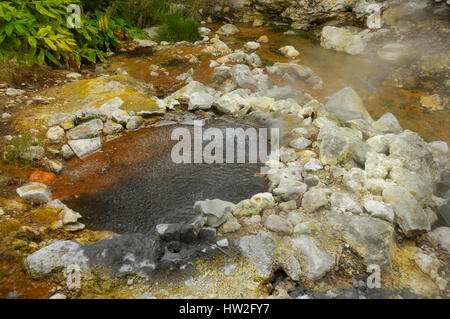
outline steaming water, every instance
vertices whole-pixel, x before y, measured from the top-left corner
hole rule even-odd
[[[264,179],[255,175],[259,172],[261,164],[175,164],[171,159],[171,147],[175,142],[170,141],[171,128],[153,128],[146,131],[133,146],[135,152],[145,152],[146,147],[151,148],[157,144],[165,150],[157,156],[149,158],[143,161],[127,165],[126,170],[134,172],[119,181],[101,189],[83,193],[78,198],[74,197],[64,201],[69,207],[80,213],[83,217],[80,221],[86,224],[89,229],[98,230],[111,230],[118,233],[145,233],[151,231],[156,224],[178,222],[189,219],[193,214],[194,201],[218,198],[236,203],[264,190]],[[219,120],[206,121],[204,129],[210,127],[217,127],[223,131],[229,127],[249,127],[235,122]],[[82,182],[88,184],[98,177],[91,176]],[[155,135],[162,132],[156,139]]]

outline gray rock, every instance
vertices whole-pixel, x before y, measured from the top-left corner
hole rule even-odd
[[[376,264],[385,269],[390,269],[391,265],[392,247],[394,229],[391,224],[381,220],[364,216],[349,216],[330,212],[326,216],[328,225],[334,230],[334,234],[341,240],[348,243],[352,248],[362,256],[366,264]]]
[[[173,93],[172,96],[173,98],[182,102],[188,103],[190,96],[195,93],[209,93],[208,88],[201,83],[197,81],[193,81],[188,84],[179,90]]]
[[[46,136],[50,141],[51,143],[55,144],[59,144],[65,136],[65,132],[64,129],[58,126],[54,126],[56,127],[52,127],[47,131]]]
[[[322,278],[327,272],[331,270],[335,263],[333,258],[329,254],[319,247],[311,237],[302,235],[292,240],[291,241],[291,245],[299,252],[300,256],[300,261],[302,268],[306,273],[307,277],[312,280],[316,280]]]
[[[290,141],[289,146],[293,148],[298,150],[302,150],[311,145],[311,141],[303,137],[301,137],[294,140]]]
[[[222,234],[231,233],[238,231],[241,227],[240,223],[238,222],[236,218],[230,215],[225,222],[221,225],[219,229]]]
[[[307,171],[312,171],[314,172],[323,169],[323,167],[319,160],[315,159],[316,158],[311,158],[306,164],[305,162],[304,169]]]
[[[47,202],[51,200],[51,192],[48,186],[44,184],[36,182],[33,182],[16,189],[17,194],[22,198],[24,198],[30,200],[38,200],[42,201]]]
[[[383,200],[387,203],[391,204],[395,213],[395,220],[404,234],[407,236],[411,236],[425,232],[430,230],[430,224],[426,214],[420,205],[407,189],[400,186],[389,186],[383,190]]]
[[[51,127],[61,125],[66,122],[75,122],[76,118],[75,114],[65,113],[56,113],[48,120],[47,124]]]
[[[361,54],[365,49],[365,44],[363,40],[359,34],[357,34],[348,28],[343,27],[325,26],[321,32],[321,46],[327,49],[332,49],[338,51],[343,51],[349,54],[354,55]]]
[[[329,198],[329,191],[325,189],[317,188],[312,188],[304,194],[302,201],[302,206],[308,214],[309,213],[313,212],[316,210],[321,207],[327,206],[329,201],[328,196]]]
[[[365,169],[367,173],[367,177],[372,178],[378,178],[385,179],[387,176],[391,168],[391,164],[388,160],[386,155],[372,151],[371,151],[366,154]]]
[[[202,92],[194,92],[189,98],[188,110],[192,111],[200,109],[201,110],[209,110],[212,106],[214,102],[215,98],[215,97],[208,93]]]
[[[297,204],[295,200],[291,200],[289,201],[280,203],[279,206],[280,210],[286,212],[288,212],[297,209]]]
[[[79,122],[84,122],[89,121],[95,119],[100,119],[105,122],[107,118],[107,114],[103,111],[98,108],[94,107],[88,107],[78,111],[75,113],[76,121]]]
[[[240,96],[240,95],[236,93],[231,92],[226,94],[225,94],[219,98],[220,99],[215,100],[213,105],[216,110],[225,114],[235,114],[240,111],[242,107],[244,107],[246,103],[244,98]]]
[[[439,215],[445,220],[448,225],[450,225],[450,198],[449,198],[445,200],[445,201],[440,207],[439,205],[438,211]]]
[[[180,241],[180,239],[181,225],[177,223],[173,224],[158,224],[155,229],[161,240],[169,242],[172,241]]]
[[[110,120],[108,120],[104,123],[103,130],[103,134],[106,135],[113,135],[118,134],[123,131],[124,127],[121,124],[117,123],[116,123]]]
[[[389,152],[389,144],[387,139],[385,135],[376,135],[366,140],[366,142],[375,152],[379,153],[388,154]]]
[[[402,186],[408,190],[416,198],[419,203],[424,204],[431,200],[433,188],[429,180],[423,178],[423,177],[416,173],[401,167],[393,167],[389,174],[390,178],[395,181],[398,185]]]
[[[87,139],[71,140],[67,143],[76,155],[77,157],[81,159],[101,150],[102,146],[101,139],[100,137],[95,137],[97,138]]]
[[[227,212],[231,213],[235,208],[235,204],[225,201],[218,199],[212,199],[214,200],[197,201],[194,205],[194,211],[199,214],[201,214],[207,217],[206,225],[213,227],[218,227],[226,221],[226,214]]]
[[[247,42],[244,46],[245,49],[250,51],[257,50],[260,48],[260,43],[251,41],[249,42]]]
[[[291,180],[292,179],[283,178],[280,182],[278,186],[273,191],[274,195],[281,196],[285,201],[292,200],[300,200],[307,189],[307,185],[299,181]]]
[[[101,135],[103,130],[103,122],[99,119],[96,119],[89,121],[79,125],[67,131],[67,138],[70,140],[77,140],[93,138]]]
[[[427,178],[430,182],[435,183],[438,179],[437,165],[434,161],[433,156],[428,147],[428,145],[417,133],[407,130],[395,136],[391,141],[389,150],[390,156],[398,158],[402,163],[404,168],[408,169],[419,174],[424,178]]]
[[[135,131],[140,129],[144,123],[145,122],[142,116],[131,116],[126,125],[126,129],[130,131]]]
[[[372,127],[378,134],[382,134],[395,133],[393,134],[401,133],[403,130],[401,126],[395,116],[391,113],[385,113],[384,115],[380,117],[377,121],[373,123]]]
[[[239,32],[240,32],[238,28],[232,24],[226,24],[222,26],[216,31],[216,34],[227,36],[233,35]]]
[[[440,246],[447,250],[450,254],[450,227],[438,227],[431,232],[431,235],[436,238]]]
[[[263,279],[267,279],[271,277],[272,273],[275,254],[276,243],[274,239],[271,234],[263,231],[259,231],[257,235],[245,236],[240,239],[238,243],[238,247],[242,253],[244,257],[248,259],[257,269],[259,274]]]
[[[275,201],[271,193],[267,192],[263,193],[260,193],[253,196],[252,197],[250,200],[252,204],[261,209],[269,208],[274,206],[275,205]]]
[[[59,240],[39,250],[28,256],[25,260],[26,267],[31,277],[36,278],[42,277],[48,275],[54,271],[61,270],[73,265],[77,265],[81,271],[89,269],[89,260],[85,255],[82,248],[83,246],[76,242],[69,240]]]
[[[450,196],[450,168],[443,170],[440,174],[440,179],[436,186],[436,194],[441,197],[445,198],[449,198]]]
[[[62,146],[61,150],[61,154],[63,157],[63,158],[67,160],[75,156],[74,152],[72,150],[69,145],[66,144]]]
[[[288,45],[289,46],[285,46],[279,49],[280,52],[287,57],[291,58],[295,58],[296,57],[300,54],[295,48],[295,47]]]
[[[365,188],[367,181],[367,173],[364,171],[358,168],[352,168],[351,170],[344,174],[343,181],[346,188],[353,192],[357,194],[361,193]]]
[[[196,239],[207,220],[207,217],[200,215],[194,217],[189,221],[184,223],[182,226],[180,231],[181,241],[189,243],[194,241]]]
[[[23,90],[11,88],[7,88],[6,93],[7,96],[19,96],[25,93],[25,91]]]
[[[293,228],[292,224],[287,220],[277,215],[272,214],[267,217],[264,224],[266,229],[267,229],[274,232],[285,235],[288,235],[292,234]]]
[[[217,232],[216,228],[212,227],[204,227],[200,229],[198,236],[199,240],[209,242],[213,242],[216,237]]]
[[[355,119],[364,119],[370,122],[373,121],[369,113],[365,108],[361,99],[357,93],[351,87],[347,87],[332,95],[325,106],[328,112],[329,112],[339,120],[343,122],[349,121]]]
[[[373,200],[369,200],[364,203],[364,207],[367,212],[373,217],[380,218],[392,223],[394,220],[395,215],[391,204],[387,204],[383,202]]]
[[[271,169],[267,172],[266,176],[269,181],[269,191],[271,191],[278,186],[283,179],[288,179],[294,181],[301,181],[302,179],[302,173],[300,167],[296,166],[290,166],[292,167],[279,168],[275,168]]]
[[[447,165],[449,163],[450,153],[449,148],[446,142],[442,141],[433,141],[435,142],[428,143],[429,148],[432,154],[435,161],[440,169],[444,169]]]
[[[330,204],[344,211],[349,211],[353,213],[358,214],[362,213],[362,209],[360,205],[348,195],[343,193],[335,192],[333,192],[330,197]]]

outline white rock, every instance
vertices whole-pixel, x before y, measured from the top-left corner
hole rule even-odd
[[[2,119],[8,119],[12,118],[12,115],[6,112],[4,112],[1,116]]]
[[[225,239],[222,239],[218,241],[216,242],[218,243],[216,243],[218,247],[225,248],[229,246],[229,244],[228,239],[224,238]]]
[[[260,193],[253,196],[252,197],[250,200],[254,205],[262,209],[273,207],[275,205],[275,201],[272,194],[268,192],[264,192],[266,193]]]
[[[365,45],[360,35],[350,31],[346,28],[340,28],[332,26],[327,26],[322,29],[321,36],[321,46],[327,49],[332,49],[338,51],[343,51],[347,53],[352,55],[356,55],[362,53],[365,49]]]
[[[364,207],[367,212],[373,217],[374,217],[386,220],[386,221],[393,222],[395,217],[393,209],[391,204],[389,204],[382,202],[373,200],[369,200],[364,203]]]
[[[102,146],[101,138],[99,137],[94,137],[96,138],[88,139],[71,140],[67,143],[73,151],[75,153],[77,157],[81,159],[94,153],[101,150]]]
[[[46,136],[50,141],[50,142],[55,144],[59,144],[65,136],[65,132],[64,129],[59,126],[54,126],[56,127],[52,127],[47,131]]]
[[[197,109],[204,110],[209,110],[214,102],[215,101],[215,97],[208,93],[202,92],[194,92],[189,98],[188,110],[192,111]]]
[[[235,26],[232,24],[225,24],[216,31],[216,34],[227,36],[233,35],[239,32],[239,29]]]
[[[315,159],[316,158],[312,158],[304,165],[304,169],[307,171],[317,171],[323,169],[323,167],[319,160]]]
[[[66,78],[73,79],[79,79],[83,76],[79,73],[73,72],[68,74],[67,73]]]
[[[50,201],[51,199],[51,192],[47,185],[41,184],[43,183],[33,182],[21,187],[16,190],[17,194],[22,198],[24,198],[30,200],[40,200],[46,202]]]
[[[284,55],[290,58],[294,58],[298,56],[300,54],[293,46],[287,45],[289,46],[285,46],[281,48],[280,47],[280,52]]]
[[[312,188],[304,194],[302,202],[302,206],[305,210],[307,213],[311,213],[318,209],[319,208],[328,205],[329,201],[328,196],[329,198],[329,191],[325,189],[317,188]]]
[[[289,146],[293,148],[298,150],[302,150],[311,145],[311,141],[303,137],[299,137],[301,138],[298,138],[289,142]]]
[[[7,96],[18,96],[23,94],[26,92],[23,90],[11,88],[7,88],[6,93]]]
[[[254,42],[250,41],[251,42],[247,42],[244,46],[245,49],[248,50],[258,50],[260,48],[260,44],[258,42]]]

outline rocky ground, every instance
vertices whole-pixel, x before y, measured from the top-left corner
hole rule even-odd
[[[159,63],[148,63],[144,71],[141,64],[127,70],[112,63],[78,73],[58,73],[51,88],[10,87],[6,84],[0,89],[4,109],[0,134],[4,161],[0,178],[0,257],[0,297],[75,298],[166,298],[265,297],[288,298],[448,298],[450,294],[449,279],[450,227],[450,173],[448,144],[443,141],[427,141],[411,130],[402,128],[396,117],[389,112],[374,120],[357,92],[349,85],[324,99],[318,92],[327,85],[326,80],[298,60],[301,48],[290,45],[277,47],[278,62],[268,64],[258,53],[261,47],[274,40],[262,34],[234,49],[227,39],[242,31],[232,23],[213,30],[202,27],[203,40],[192,44],[184,42],[173,44],[141,40],[120,52],[116,58],[160,56]],[[267,191],[237,203],[226,202],[219,198],[195,203],[196,217],[184,224],[159,224],[153,234],[116,234],[106,231],[90,231],[79,221],[82,216],[52,196],[52,185],[71,160],[87,161],[106,145],[145,127],[168,126],[185,122],[190,112],[200,119],[223,116],[260,126],[280,128],[282,136],[281,151],[266,163]],[[328,9],[329,16],[305,21],[303,13],[292,9],[297,1],[273,1],[268,13],[283,9],[283,16],[292,20],[292,29],[307,28],[332,18],[341,23],[320,27],[320,43],[324,48],[373,59],[387,60],[395,78],[408,67],[407,75],[387,82],[404,87],[411,76],[425,87],[423,79],[432,84],[420,102],[434,113],[448,110],[448,55],[419,53],[420,59],[410,57],[412,35],[421,30],[415,24],[400,28],[394,22],[386,30],[362,30],[361,18],[344,19],[349,13]],[[386,24],[397,16],[413,17],[415,13],[394,5],[384,12]],[[381,271],[381,290],[368,287],[368,266]],[[434,43],[448,32],[448,22],[422,22],[438,31]],[[258,25],[256,18],[229,9],[231,14]],[[75,287],[68,281],[79,270],[81,274],[80,286]],[[144,72],[148,81],[139,80],[139,72]],[[446,49],[448,40],[439,42]],[[392,44],[392,38],[403,40]]]

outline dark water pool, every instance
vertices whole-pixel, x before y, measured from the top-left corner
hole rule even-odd
[[[193,214],[193,204],[198,200],[218,198],[236,203],[264,190],[264,179],[258,176],[261,164],[175,164],[171,159],[171,147],[177,141],[170,141],[170,135],[173,129],[180,126],[171,126],[151,129],[137,140],[131,152],[143,152],[157,146],[163,146],[165,151],[155,157],[151,157],[143,161],[130,164],[122,168],[134,173],[129,174],[118,182],[105,187],[98,191],[82,193],[77,197],[73,197],[63,201],[71,208],[79,212],[83,217],[80,221],[86,224],[89,229],[98,230],[109,230],[119,233],[147,233],[153,230],[156,224],[163,223],[179,222],[189,219]],[[222,131],[230,127],[237,127],[248,128],[248,126],[231,121],[219,120],[207,120],[204,129],[211,127],[218,128]],[[189,129],[193,133],[193,126],[184,126]],[[95,179],[92,175],[84,182],[88,183],[90,178]],[[164,134],[153,134],[160,131]],[[248,140],[245,145],[248,149]]]

